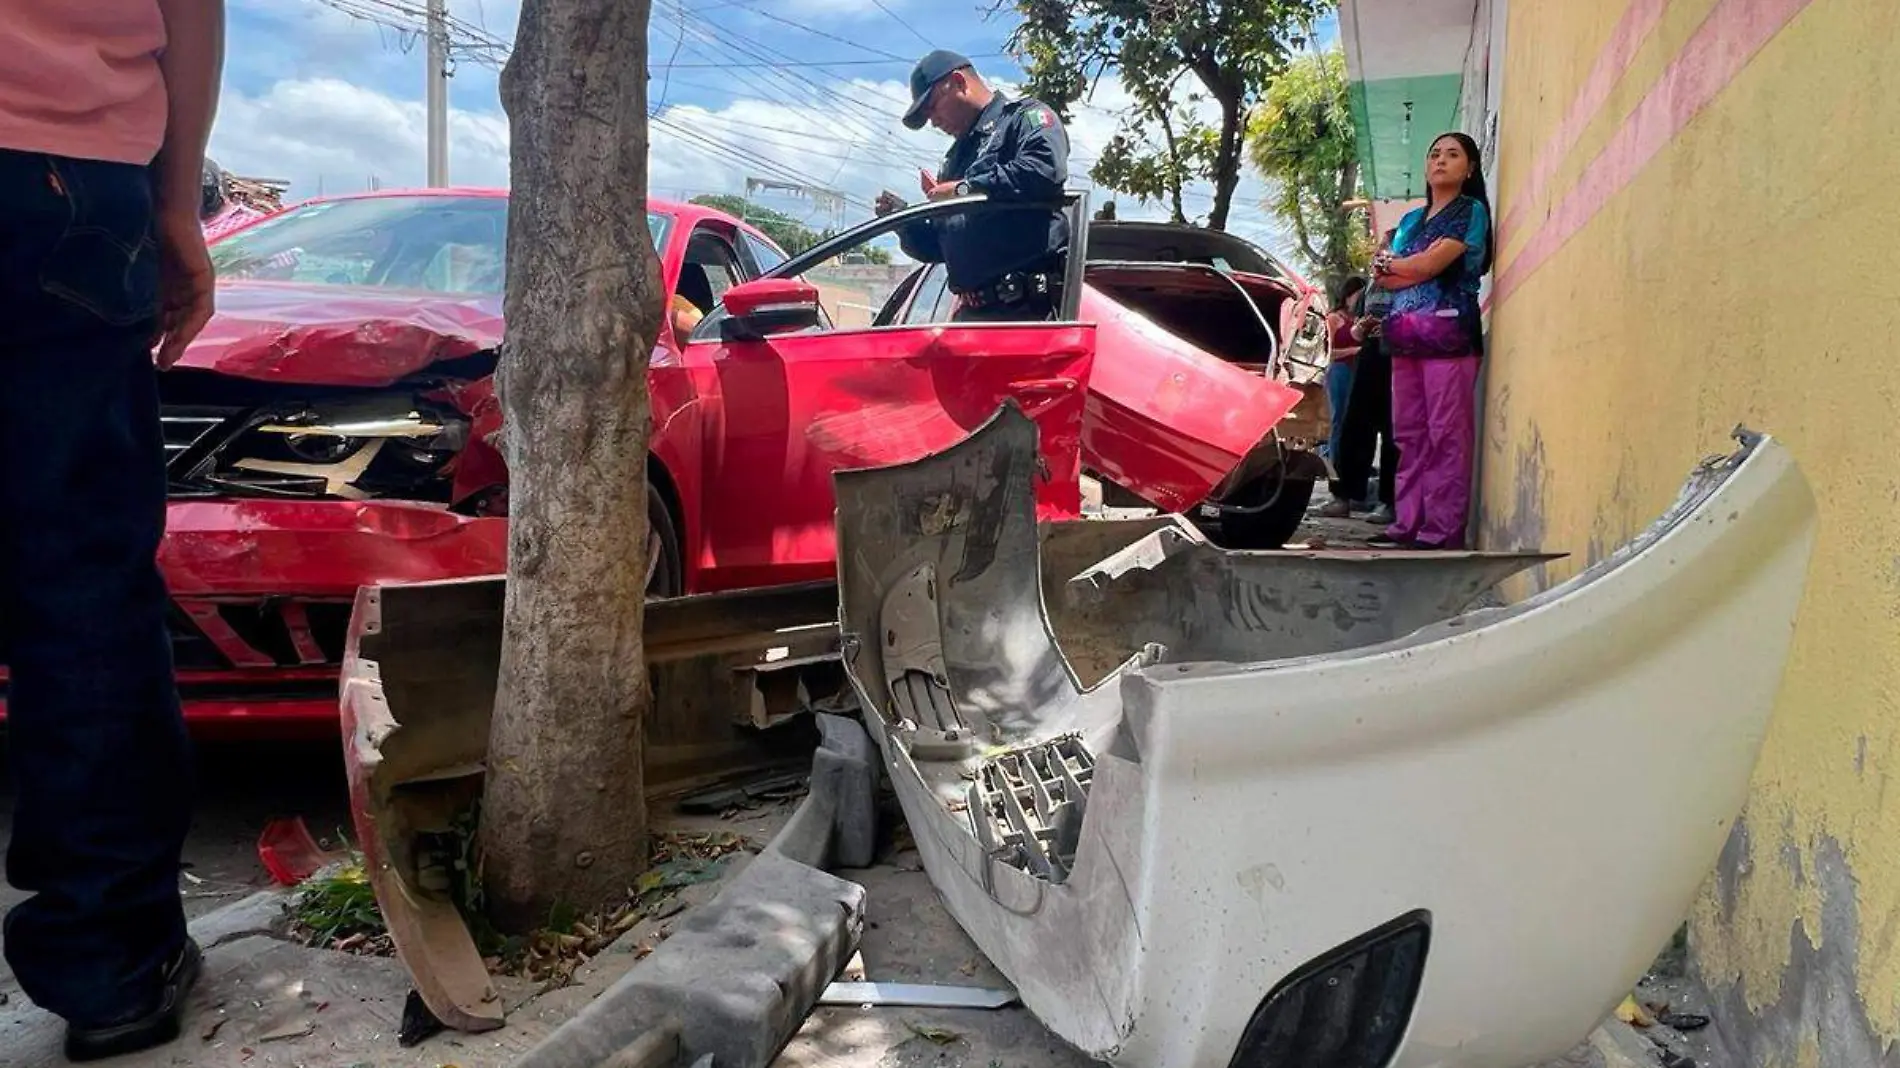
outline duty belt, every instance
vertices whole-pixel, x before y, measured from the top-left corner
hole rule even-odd
[[[1038,299],[1053,300],[1061,282],[1053,275],[1047,273],[1011,272],[983,285],[964,290],[957,290],[956,294],[965,306],[974,309],[1015,305]]]

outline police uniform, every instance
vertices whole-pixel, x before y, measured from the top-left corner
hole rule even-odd
[[[1049,318],[1059,305],[1064,256],[1070,240],[1065,213],[1058,209],[1045,212],[1006,211],[941,217],[912,224],[899,232],[900,245],[914,260],[945,263],[949,289],[959,297],[958,320],[1029,320]],[[1064,193],[1069,146],[1066,132],[1052,109],[1034,98],[1010,99],[997,92],[969,129],[954,142],[938,174],[938,182],[958,181],[958,195],[985,194],[991,201],[1059,203]],[[913,75],[913,108],[905,123],[910,125],[931,86],[949,71],[933,76],[932,63],[968,66],[955,54],[932,53]]]

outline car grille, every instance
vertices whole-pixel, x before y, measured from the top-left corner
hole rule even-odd
[[[256,601],[230,602],[183,600],[173,623],[173,644],[179,667],[250,669],[331,666],[341,663],[352,603],[276,596]],[[181,656],[189,650],[190,663]]]
[[[244,413],[244,409],[189,406],[168,406],[161,410],[160,418],[168,475],[175,490],[189,481],[194,470],[234,432]]]

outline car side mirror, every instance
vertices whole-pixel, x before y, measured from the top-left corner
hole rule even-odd
[[[819,292],[814,285],[794,278],[763,278],[739,284],[726,291],[722,300],[728,314],[722,328],[726,340],[760,340],[770,335],[819,327],[822,323]]]

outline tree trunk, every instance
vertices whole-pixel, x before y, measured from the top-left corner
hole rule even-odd
[[[1236,99],[1221,99],[1222,125],[1216,160],[1214,177],[1215,191],[1213,207],[1209,217],[1208,229],[1225,231],[1233,197],[1239,181],[1245,122],[1247,114]]]
[[[505,343],[498,377],[511,475],[509,564],[503,646],[481,822],[488,910],[503,930],[521,931],[545,923],[555,903],[588,909],[623,893],[648,863],[643,778],[643,721],[650,699],[641,632],[647,565],[646,457],[649,415],[646,371],[662,310],[661,278],[645,217],[648,140],[646,108],[648,0],[526,0],[500,89],[512,130]]]
[[[1179,148],[1170,117],[1164,106],[1156,114],[1164,133],[1169,171],[1168,182],[1171,204],[1171,223],[1185,224],[1183,184],[1179,158]]]

